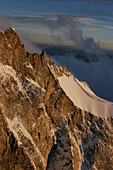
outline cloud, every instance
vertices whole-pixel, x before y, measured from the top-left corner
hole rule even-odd
[[[79,30],[77,24],[71,17],[67,16],[63,16],[59,15],[57,18],[56,22],[52,23],[48,23],[47,25],[50,30],[52,34],[53,37],[55,31],[61,29],[59,28],[64,28],[68,29],[68,31],[67,35],[68,39],[74,42],[75,46],[77,49],[81,49],[87,52],[94,54],[104,54],[104,53],[101,49],[99,45],[95,43],[93,38],[84,38],[82,33],[80,29]],[[57,39],[59,38],[57,37],[56,37]]]
[[[34,44],[31,40],[27,38],[27,35],[25,38],[25,35],[23,39],[22,37],[22,40],[25,46],[25,50],[31,53],[40,53],[43,51],[41,49]]]

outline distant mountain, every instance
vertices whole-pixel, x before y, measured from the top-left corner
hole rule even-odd
[[[26,52],[23,44],[15,30],[10,28],[4,32],[0,31],[0,169],[17,170],[30,170],[34,169],[39,170],[96,170],[109,170],[113,169],[113,125],[113,104],[96,96],[85,82],[81,82],[70,73],[67,69],[52,63],[49,58],[46,58],[44,51],[40,54]]]
[[[99,55],[100,54],[97,54],[89,53],[83,50],[77,49],[73,47],[65,46],[60,46],[41,44],[36,44],[36,46],[41,47],[39,48],[44,49],[48,56],[51,56],[57,59],[60,56],[70,57],[70,56],[78,60],[78,61],[82,61],[87,63],[96,62],[107,60],[112,60],[113,63],[113,51],[109,50],[103,50],[103,53]]]

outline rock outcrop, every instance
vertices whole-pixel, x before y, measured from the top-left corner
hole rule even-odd
[[[11,28],[4,32],[0,31],[0,169],[3,170],[7,169],[12,170],[34,169],[39,170],[80,170],[78,169],[87,170],[113,170],[113,118],[103,119],[94,115],[91,113],[83,111],[73,104],[73,103],[60,86],[58,78],[64,74],[68,76],[70,74],[67,69],[51,63],[50,59],[46,59],[44,51],[40,54],[33,54],[26,52],[24,46],[15,30]]]

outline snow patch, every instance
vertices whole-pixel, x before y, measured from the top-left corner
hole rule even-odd
[[[43,108],[44,107],[44,103],[39,103],[38,107],[41,108]]]
[[[49,68],[55,79],[57,78],[54,67],[53,65],[48,65]]]
[[[29,83],[40,89],[45,93],[47,91],[45,89],[41,87],[38,83],[33,80],[26,77],[25,77],[28,82],[31,82]]]
[[[79,146],[81,146],[81,140],[78,140],[78,144],[77,141],[76,142],[75,138],[72,134],[70,130],[69,129],[69,134],[71,142],[71,151],[74,159],[74,155],[75,149],[74,147],[76,147],[78,151],[79,157],[79,169],[77,170],[81,170],[81,168],[83,160],[83,153],[81,154]],[[73,162],[74,164],[74,160],[73,158]]]
[[[10,48],[11,48],[11,45],[10,44],[6,45]]]
[[[34,142],[30,134],[25,128],[22,124],[20,119],[18,117],[14,117],[13,120],[10,120],[10,119],[6,117],[6,118],[8,125],[9,128],[14,135],[18,142],[18,145],[22,147],[30,159],[34,167],[34,169],[37,169],[38,165],[37,163],[38,163],[38,159],[39,161],[40,163],[41,161],[41,164],[45,166],[45,162],[43,157],[41,153]]]
[[[32,128],[34,128],[36,124],[37,123],[33,123]]]
[[[29,68],[33,69],[33,66],[30,64],[25,65]]]
[[[4,34],[4,33],[1,29],[0,32]]]
[[[11,29],[16,32],[14,28],[12,26]]]
[[[61,88],[63,89],[66,94],[76,106],[80,108],[84,111],[90,112],[91,113],[99,117],[106,118],[113,117],[113,103],[103,99],[97,96],[92,92],[90,88],[81,82],[77,79],[72,76],[66,77],[68,76],[64,75],[63,76],[58,78]]]
[[[5,81],[5,79],[12,77],[13,77],[16,82],[19,89],[19,91],[23,92],[24,91],[23,88],[22,84],[18,77],[17,78],[16,72],[11,66],[5,65],[4,65],[0,63],[0,73],[3,77],[3,81]]]

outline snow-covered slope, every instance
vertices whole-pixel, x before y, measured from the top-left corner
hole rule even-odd
[[[66,94],[72,101],[76,106],[81,108],[83,110],[92,113],[97,116],[99,116],[103,118],[106,118],[113,117],[113,103],[110,102],[106,100],[100,98],[95,95],[87,85],[86,83],[82,82],[81,82],[77,79],[72,76],[68,76],[64,75],[63,76],[58,78],[60,85]]]

